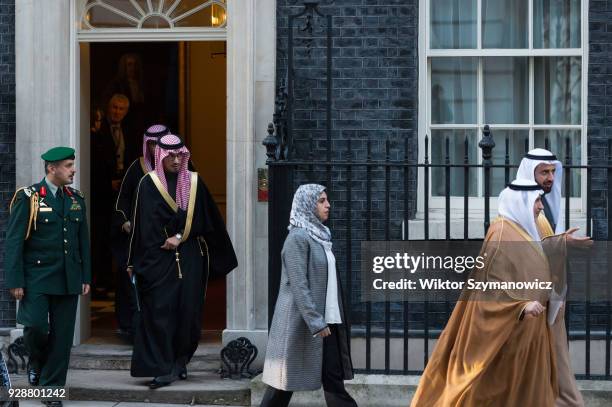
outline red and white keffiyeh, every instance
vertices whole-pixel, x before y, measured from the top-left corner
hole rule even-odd
[[[164,135],[169,134],[169,129],[165,126],[161,124],[157,124],[149,127],[146,131],[143,138],[143,155],[145,166],[148,173],[153,170],[154,157],[150,156],[148,147],[147,145],[149,141],[154,141],[156,145],[159,138]]]
[[[170,134],[159,137],[155,152],[155,172],[166,190],[168,190],[166,178],[162,161],[166,157],[172,152],[179,154],[181,159],[176,188],[176,204],[182,209],[186,211],[190,193],[190,172],[188,169],[188,164],[190,156],[190,152],[185,146],[183,142],[177,135]]]

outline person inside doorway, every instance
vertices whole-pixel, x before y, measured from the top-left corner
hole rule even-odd
[[[129,110],[129,100],[124,94],[114,94],[108,102],[105,119],[101,121],[100,127],[91,134],[91,150],[92,162],[96,162],[92,167],[92,211],[95,215],[92,220],[92,248],[94,259],[93,265],[94,297],[104,299],[113,286],[112,269],[112,260],[110,246],[112,236],[110,227],[114,207],[126,166],[133,158],[130,128],[125,125],[123,121]]]
[[[117,71],[113,79],[108,83],[104,92],[103,100],[107,101],[111,99],[113,95],[118,94],[124,95],[128,98],[130,108],[124,120],[138,135],[144,131],[146,123],[146,118],[150,113],[150,109],[147,105],[147,100],[144,83],[144,69],[141,56],[137,53],[128,52],[122,55],[119,60],[117,66]]]

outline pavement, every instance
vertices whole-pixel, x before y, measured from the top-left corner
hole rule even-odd
[[[178,404],[169,404],[130,402],[112,402],[90,401],[64,401],[63,404],[66,407],[163,407],[161,406],[176,407],[186,406],[195,407],[229,407],[231,406],[214,405],[216,406],[206,405]],[[37,401],[33,401],[29,400],[27,401],[20,401],[20,407],[41,407],[44,405]]]

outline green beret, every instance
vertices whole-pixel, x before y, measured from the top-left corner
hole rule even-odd
[[[54,147],[49,150],[43,154],[42,154],[41,158],[46,161],[51,162],[59,161],[69,159],[75,159],[75,149],[68,147]]]

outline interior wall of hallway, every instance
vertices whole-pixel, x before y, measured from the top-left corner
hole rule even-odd
[[[224,49],[224,42],[218,41],[187,43],[188,86],[188,125],[185,130],[193,162],[200,175],[204,179],[224,218],[226,214],[226,166],[227,162],[226,149],[226,119],[227,103],[226,80],[226,57]]]
[[[193,42],[185,44],[186,58],[186,67],[187,113],[185,129],[183,131],[190,149],[192,161],[200,176],[205,182],[222,215],[226,220],[227,184],[226,126],[227,98],[225,41],[207,41],[205,42]],[[208,282],[203,324],[204,329],[225,329],[226,317],[226,279],[217,279]]]

